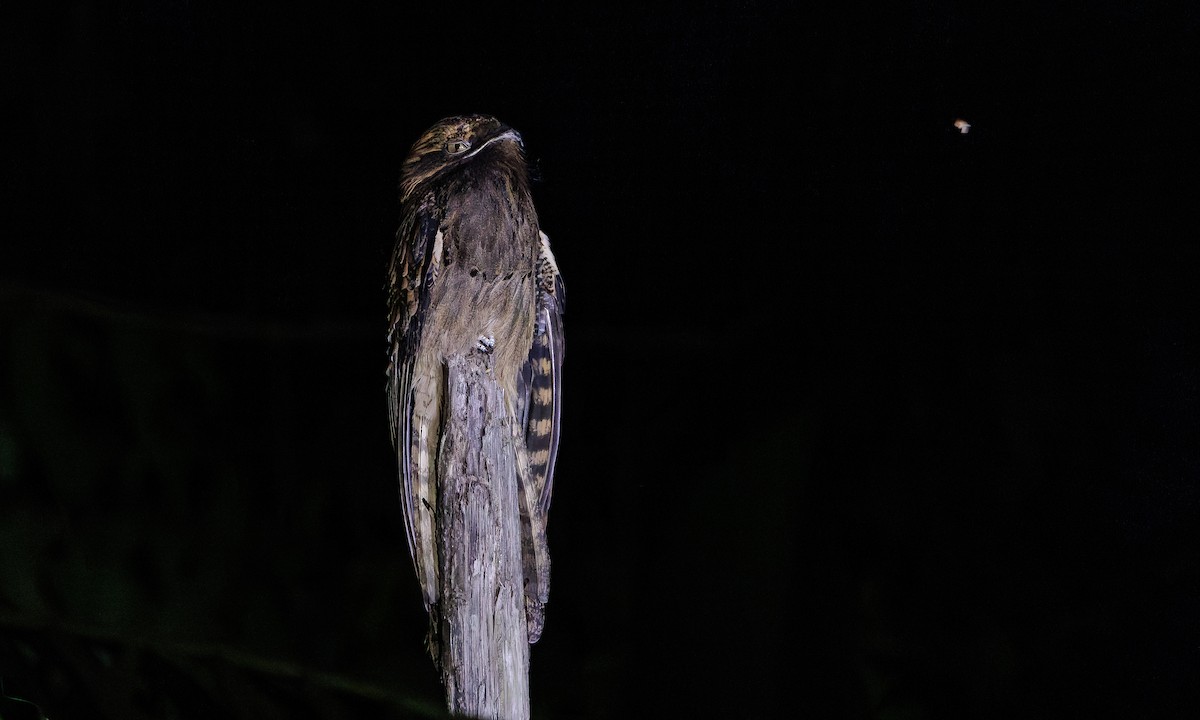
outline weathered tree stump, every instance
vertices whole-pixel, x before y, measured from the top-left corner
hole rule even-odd
[[[526,720],[529,716],[528,677],[529,652],[524,604],[516,450],[508,402],[491,372],[491,356],[477,351],[466,356],[449,358],[441,444],[438,458],[441,574],[440,628],[442,677],[450,712],[474,717],[504,720]]]

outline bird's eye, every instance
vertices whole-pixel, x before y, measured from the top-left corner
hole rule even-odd
[[[468,141],[461,139],[454,139],[447,141],[445,148],[447,153],[453,155],[461,154],[470,148],[470,144]]]

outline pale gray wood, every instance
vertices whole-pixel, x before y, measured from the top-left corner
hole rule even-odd
[[[441,446],[438,458],[441,572],[441,659],[443,682],[450,712],[474,717],[504,720],[526,720],[529,716],[528,681],[529,648],[524,603],[518,485],[513,423],[501,390],[491,372],[491,355],[473,351],[466,357],[449,357]]]

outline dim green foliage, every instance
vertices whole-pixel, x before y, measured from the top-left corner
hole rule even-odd
[[[413,703],[405,697],[437,697],[436,677],[422,654],[419,633],[397,624],[397,607],[420,611],[417,596],[401,580],[409,571],[391,508],[390,476],[372,477],[350,457],[340,464],[343,474],[328,472],[313,453],[351,454],[359,448],[318,447],[312,419],[345,388],[315,389],[306,394],[314,412],[304,411],[303,380],[344,341],[282,338],[279,333],[174,327],[168,318],[149,318],[9,292],[0,306],[0,674],[53,717],[135,718],[246,717],[438,717],[438,703]],[[339,490],[354,482],[372,488],[385,503],[339,498]],[[386,460],[385,440],[371,436],[362,442]],[[10,704],[0,705],[0,718],[24,717]]]

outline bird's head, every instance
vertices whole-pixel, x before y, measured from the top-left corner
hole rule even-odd
[[[488,158],[500,158],[520,167],[524,167],[523,144],[520,134],[491,116],[482,115],[452,117],[441,120],[426,131],[413,146],[402,167],[400,187],[402,203],[413,196],[418,188],[449,170],[471,163],[484,152]]]

